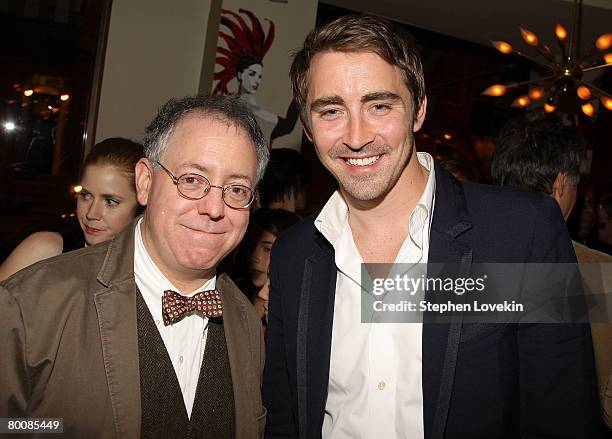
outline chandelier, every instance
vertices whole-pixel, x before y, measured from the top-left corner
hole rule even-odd
[[[509,89],[526,88],[527,93],[519,95],[512,103],[512,107],[525,108],[538,101],[543,101],[544,112],[552,113],[560,109],[573,113],[579,105],[585,115],[594,117],[597,99],[607,109],[612,111],[612,95],[600,89],[585,79],[584,74],[591,71],[612,66],[612,51],[608,51],[612,46],[612,33],[603,34],[598,37],[593,48],[580,58],[576,52],[575,42],[578,31],[578,0],[574,0],[573,27],[568,43],[568,31],[560,23],[555,26],[555,34],[561,53],[555,53],[532,32],[521,27],[520,31],[523,40],[534,49],[538,57],[534,58],[514,48],[506,41],[491,41],[494,47],[503,54],[516,54],[531,61],[547,70],[545,75],[526,81],[491,85],[480,94],[495,97],[503,96]]]

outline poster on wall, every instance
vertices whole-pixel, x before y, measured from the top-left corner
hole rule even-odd
[[[300,149],[303,131],[297,108],[293,100],[289,78],[292,52],[300,48],[308,32],[315,26],[317,0],[288,0],[284,2],[268,0],[223,0],[218,36],[212,94],[238,95],[255,115],[266,137],[271,148],[285,148]]]

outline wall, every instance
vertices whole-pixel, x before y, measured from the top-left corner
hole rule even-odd
[[[103,73],[95,136],[96,142],[108,137],[121,136],[140,141],[146,125],[154,115],[158,107],[171,97],[197,93],[203,73],[202,62],[205,51],[205,44],[211,6],[216,4],[217,0],[113,0]]]

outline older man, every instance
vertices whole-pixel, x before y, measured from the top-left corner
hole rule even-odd
[[[221,260],[238,244],[246,230],[255,185],[262,175],[269,156],[260,128],[244,106],[232,98],[195,96],[167,102],[145,131],[145,157],[135,166],[138,201],[147,206],[146,214],[111,242],[90,247],[36,264],[0,284],[0,417],[63,418],[66,437],[260,438],[265,420],[260,391],[263,350],[262,331],[259,319],[245,297],[225,275],[217,276],[216,269]]]
[[[415,151],[414,133],[423,125],[427,103],[420,57],[410,37],[384,20],[367,16],[345,16],[310,33],[290,68],[293,89],[308,136],[312,139],[321,162],[335,177],[340,185],[319,214],[282,235],[272,251],[267,360],[264,375],[264,403],[268,409],[267,438],[413,438],[531,438],[540,437],[597,438],[598,412],[590,333],[587,325],[495,324],[462,324],[459,319],[436,323],[361,323],[362,263],[457,263],[469,273],[473,263],[494,262],[548,263],[576,261],[559,209],[551,198],[519,191],[460,183],[436,164],[430,155]]]

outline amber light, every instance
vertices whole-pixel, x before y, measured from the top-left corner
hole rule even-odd
[[[502,96],[506,93],[507,89],[504,85],[498,84],[496,84],[489,87],[481,93],[483,95],[497,97]]]
[[[544,107],[545,112],[550,113],[556,111],[556,106],[546,103],[545,102]]]
[[[611,111],[612,111],[612,98],[606,96],[602,96],[601,99],[601,101],[605,108],[606,108]]]
[[[444,132],[443,137],[446,140],[450,140],[452,139],[452,135],[449,133],[445,133]]]
[[[555,34],[560,41],[565,41],[567,37],[567,32],[565,28],[560,24],[557,24],[555,28]]]
[[[612,33],[607,33],[609,34],[604,34],[598,37],[595,44],[598,49],[601,50],[606,50],[612,46]]]
[[[581,107],[584,114],[590,117],[594,116],[595,110],[592,104],[591,103],[587,103],[581,106]]]
[[[523,28],[520,28],[520,30],[523,40],[528,44],[532,46],[537,46],[539,43],[538,37],[532,32]]]
[[[534,88],[530,90],[529,94],[529,98],[532,100],[537,100],[541,99],[544,95],[543,90],[540,88]]]
[[[68,94],[64,94],[60,95],[60,100],[64,102],[69,100],[70,99],[70,95]]]
[[[583,100],[589,100],[591,97],[591,91],[588,87],[584,86],[580,86],[577,90],[577,95]]]
[[[34,91],[30,89],[24,91],[24,95],[28,97],[33,95]]]
[[[513,107],[518,107],[523,108],[527,106],[530,102],[529,98],[527,95],[523,95],[514,100],[514,102],[512,104]]]
[[[612,64],[612,53],[608,53],[604,55],[604,60],[606,64]]]
[[[82,190],[83,189],[81,185],[77,185],[73,187],[72,190],[75,193],[80,193]]]
[[[508,54],[512,53],[513,49],[513,48],[509,43],[502,41],[491,41],[491,42],[496,49],[500,52],[504,54]]]

